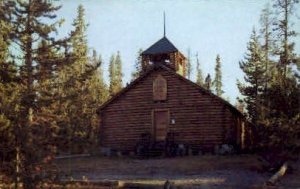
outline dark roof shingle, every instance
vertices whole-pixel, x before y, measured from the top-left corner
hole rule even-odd
[[[142,53],[144,55],[149,55],[158,54],[169,53],[178,51],[178,49],[165,37],[163,37],[155,43]]]

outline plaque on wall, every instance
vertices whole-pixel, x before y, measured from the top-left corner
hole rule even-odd
[[[159,75],[154,79],[153,84],[153,100],[158,101],[166,100],[167,96],[167,82],[165,78],[163,76]]]

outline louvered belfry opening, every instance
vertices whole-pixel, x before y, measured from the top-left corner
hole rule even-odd
[[[167,37],[163,37],[155,43],[142,53],[142,67],[144,72],[154,64],[156,64],[160,63],[165,65],[171,68],[175,71],[181,75],[185,77],[186,73],[186,59],[182,53],[171,43]]]

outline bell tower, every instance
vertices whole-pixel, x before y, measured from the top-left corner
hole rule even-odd
[[[165,15],[164,17],[164,37],[159,40],[143,52],[142,53],[142,67],[143,71],[145,71],[154,64],[159,64],[159,63],[167,66],[171,68],[179,74],[185,77],[186,75],[186,59],[182,53],[172,44],[166,36],[165,23]]]

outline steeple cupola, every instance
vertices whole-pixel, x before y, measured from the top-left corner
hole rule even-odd
[[[143,70],[147,70],[148,66],[154,64],[161,63],[173,69],[178,73],[185,77],[186,73],[186,59],[182,53],[164,36],[164,37],[155,43],[142,53],[142,66]]]
[[[165,15],[164,18],[164,37],[159,40],[143,52],[142,53],[142,68],[144,71],[148,69],[152,64],[156,64],[160,63],[165,65],[173,69],[178,73],[185,77],[186,75],[186,59],[182,53],[173,45],[165,35]]]

